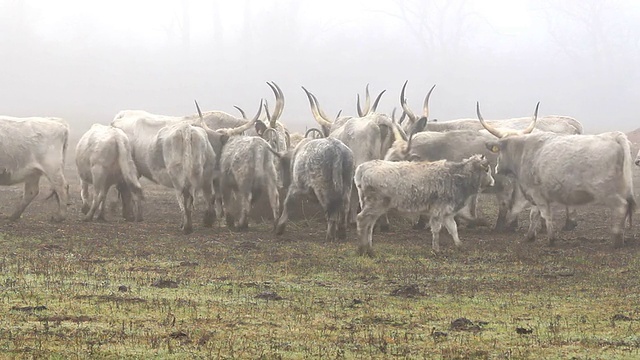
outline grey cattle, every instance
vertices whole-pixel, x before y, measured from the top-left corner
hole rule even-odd
[[[41,176],[45,176],[51,184],[58,203],[58,211],[51,219],[59,221],[66,219],[68,196],[68,185],[64,175],[64,168],[69,135],[69,125],[63,120],[58,118],[38,117],[19,118],[6,116],[0,116],[0,185],[11,185],[24,183],[24,194],[17,208],[9,218],[13,221],[19,219],[26,208],[39,193],[39,183]]]
[[[435,162],[411,162],[407,161],[395,162],[376,160],[364,163],[355,169],[355,182],[362,208],[357,218],[358,235],[360,239],[359,253],[372,255],[372,231],[377,219],[391,209],[407,214],[421,214],[429,217],[432,234],[432,247],[435,252],[439,250],[439,233],[443,224],[451,235],[456,246],[460,246],[454,215],[463,208],[469,197],[477,194],[484,187],[493,186],[494,182],[488,160],[481,155],[475,155],[460,162],[454,162],[442,160]]]
[[[389,117],[383,114],[376,113],[376,108],[379,100],[382,93],[378,96],[374,104],[363,117],[340,117],[332,122],[320,108],[317,100],[313,94],[303,88],[307,95],[314,117],[322,128],[325,136],[335,138],[343,142],[353,152],[354,162],[355,166],[374,159],[381,159],[383,155],[391,145],[393,135],[392,131],[394,126]],[[358,203],[355,199],[355,193],[350,202],[349,219],[351,223],[355,222],[358,207]]]
[[[191,217],[191,209],[196,191],[201,190],[204,194],[207,208],[204,221],[206,226],[210,226],[213,222],[215,214],[211,207],[210,191],[214,193],[219,204],[219,191],[212,187],[217,186],[219,157],[227,140],[236,136],[253,126],[252,121],[235,128],[210,130],[201,118],[164,116],[145,112],[128,110],[117,114],[111,125],[123,130],[131,142],[133,159],[139,174],[155,182],[175,189],[183,215],[182,230],[186,233],[192,232]],[[262,103],[253,121],[257,120],[261,112]],[[207,144],[201,142],[203,135]]]
[[[114,127],[98,124],[94,124],[80,139],[76,147],[76,155],[75,160],[82,187],[81,196],[83,204],[82,211],[85,215],[83,221],[91,221],[97,209],[98,211],[98,220],[104,220],[104,212],[106,196],[111,186],[118,184],[121,191],[123,187],[127,187],[129,192],[133,194],[134,214],[124,214],[127,220],[142,221],[141,203],[143,196],[137,172],[132,156],[129,140],[122,130]],[[89,192],[89,185],[93,185],[93,196]]]
[[[536,129],[538,130],[570,135],[583,133],[583,127],[581,123],[572,117],[557,115],[550,115],[541,117],[537,120]],[[441,132],[457,130],[484,130],[483,126],[474,118],[466,118],[439,122],[433,121],[429,122],[425,130],[430,131]],[[531,117],[519,117],[499,120],[487,120],[486,122],[494,128],[502,129],[521,130],[527,128],[531,122]],[[418,119],[414,116],[407,116],[407,120],[401,123],[402,127],[405,132],[409,132],[412,126]],[[401,93],[401,104],[404,110],[408,115],[412,114],[411,109],[406,106],[406,100],[404,96],[407,83],[405,81]]]
[[[278,218],[279,206],[279,198],[277,182],[278,178],[275,157],[279,155],[265,139],[255,136],[237,136],[229,139],[224,148],[220,157],[221,185],[227,227],[242,230],[248,228],[248,216],[252,203],[259,197],[262,192],[267,192],[273,215],[274,221]],[[240,212],[237,227],[235,223],[235,218],[231,209],[231,197],[234,193],[238,203]]]
[[[640,150],[637,154],[637,155],[634,161],[635,165],[640,166]]]
[[[346,238],[346,227],[353,180],[354,168],[353,152],[341,141],[334,138],[325,138],[321,139],[304,139],[293,151],[288,153],[282,158],[285,175],[286,182],[289,186],[282,213],[275,227],[276,234],[283,234],[288,217],[288,212],[296,197],[302,194],[307,195],[315,195],[324,210],[327,223],[326,240],[342,239]]]
[[[612,230],[614,247],[620,246],[624,243],[623,234],[624,223],[628,217],[630,223],[636,204],[634,197],[632,179],[632,162],[629,141],[622,132],[609,132],[596,135],[562,135],[544,132],[513,136],[487,142],[487,148],[498,154],[498,166],[497,173],[514,177],[523,196],[534,205],[531,211],[531,220],[526,240],[534,241],[537,227],[541,216],[545,220],[549,242],[553,244],[556,237],[553,226],[551,204],[556,203],[568,206],[575,206],[593,203],[605,205],[612,210]],[[520,201],[507,215],[507,220],[514,217],[524,207]],[[478,106],[478,116],[481,117]]]

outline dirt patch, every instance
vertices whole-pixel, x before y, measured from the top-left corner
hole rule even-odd
[[[450,329],[456,331],[473,331],[471,332],[481,331],[485,325],[489,323],[482,321],[472,321],[464,317],[455,319],[455,320],[451,322]]]
[[[421,291],[418,285],[414,284],[410,284],[410,285],[403,286],[395,289],[391,291],[390,295],[393,296],[408,298],[412,298],[427,295],[422,291]]]
[[[146,300],[138,297],[124,297],[113,295],[78,295],[73,298],[82,300],[89,299],[96,300],[100,302],[108,302],[129,303],[141,303],[146,302]]]
[[[176,281],[170,280],[161,279],[154,282],[151,286],[159,288],[178,288],[178,284]]]

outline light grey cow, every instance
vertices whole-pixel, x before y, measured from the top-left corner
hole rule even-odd
[[[0,185],[11,185],[24,183],[24,194],[18,206],[9,218],[13,221],[18,220],[26,208],[39,193],[39,180],[44,175],[52,185],[53,193],[57,197],[58,209],[52,220],[61,221],[66,218],[68,197],[68,184],[64,176],[64,168],[69,135],[69,125],[63,120],[58,118],[38,117],[19,118],[6,116],[0,116]]]
[[[493,186],[494,182],[489,162],[483,155],[475,155],[460,162],[454,162],[442,160],[435,162],[411,162],[407,161],[393,162],[382,160],[376,160],[364,163],[356,168],[354,179],[362,209],[357,218],[358,235],[360,239],[359,254],[373,255],[372,234],[376,220],[382,215],[393,209],[405,214],[421,214],[429,217],[432,234],[432,247],[434,251],[439,251],[439,233],[443,224],[451,235],[456,246],[461,245],[457,231],[457,226],[453,216],[464,207],[470,197],[479,193],[484,187]]]
[[[282,213],[275,227],[275,232],[279,235],[284,232],[289,210],[296,198],[301,195],[315,195],[324,211],[327,222],[326,241],[346,238],[346,227],[353,180],[354,168],[353,152],[343,143],[335,138],[324,138],[322,139],[305,139],[292,151],[282,157],[285,179],[285,184],[288,184],[288,190]]]
[[[131,193],[133,197],[133,214],[128,214],[125,209],[124,213],[125,219],[129,221],[142,221],[142,203],[143,195],[136,168],[132,158],[130,141],[121,129],[100,124],[94,124],[80,139],[76,147],[76,155],[75,160],[82,187],[81,196],[83,204],[82,209],[84,216],[83,221],[91,221],[98,209],[97,220],[104,220],[104,210],[106,197],[111,186],[118,184],[122,193],[123,187],[127,187],[127,193]],[[89,185],[93,185],[93,196],[89,192]]]
[[[541,216],[545,221],[550,245],[554,244],[556,238],[550,205],[554,203],[570,206],[576,206],[590,204],[602,204],[612,209],[612,230],[614,246],[618,247],[624,244],[623,232],[625,220],[629,219],[630,224],[636,205],[633,189],[632,172],[633,162],[631,156],[629,142],[623,132],[609,132],[596,135],[562,135],[544,132],[525,135],[513,136],[487,142],[487,148],[498,154],[498,166],[497,173],[514,177],[525,199],[535,205],[530,211],[531,220],[526,239],[533,242]],[[507,214],[507,221],[517,215],[524,207],[525,201],[518,201]],[[481,117],[478,105],[478,117]]]

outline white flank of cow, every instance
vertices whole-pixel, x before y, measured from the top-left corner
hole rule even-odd
[[[275,234],[279,235],[284,232],[289,210],[296,198],[300,195],[315,195],[324,211],[327,222],[326,240],[345,239],[348,213],[352,187],[354,170],[353,152],[339,140],[332,138],[322,139],[305,139],[292,151],[282,157],[286,185],[290,182],[282,213],[275,227]]]
[[[489,161],[481,155],[475,155],[460,162],[441,161],[433,162],[411,162],[407,161],[395,162],[379,160],[367,162],[357,167],[354,178],[362,209],[357,218],[357,227],[360,240],[359,254],[373,255],[372,242],[372,233],[376,220],[392,208],[403,214],[422,214],[429,217],[432,234],[432,247],[434,251],[439,251],[439,233],[443,224],[451,235],[456,246],[461,245],[454,216],[464,206],[470,196],[477,195],[483,188],[494,184]]]
[[[499,154],[498,159],[497,173],[515,177],[524,197],[535,205],[531,211],[531,220],[526,239],[532,242],[535,238],[540,216],[545,220],[549,242],[552,246],[556,238],[550,205],[556,203],[571,206],[591,204],[602,204],[612,209],[612,224],[613,244],[617,247],[624,244],[623,234],[624,224],[627,218],[631,222],[636,203],[634,198],[631,169],[633,165],[631,157],[629,141],[623,133],[615,131],[594,135],[562,135],[545,132],[507,137],[486,143],[487,148]],[[524,207],[521,200],[507,215],[507,219],[514,217]],[[499,136],[499,131],[483,124],[491,132]],[[480,120],[481,118],[478,104],[477,111]]]
[[[27,118],[18,118],[6,116],[0,116],[0,185],[11,185],[24,183],[24,194],[17,208],[8,219],[14,221],[19,219],[26,208],[39,193],[39,183],[41,176],[45,176],[51,184],[58,203],[58,212],[51,217],[55,221],[61,221],[66,218],[68,197],[68,185],[64,176],[64,168],[69,135],[69,126],[64,120],[57,118],[31,117]]]
[[[127,210],[123,208],[123,214],[128,221],[142,221],[142,202],[143,195],[136,168],[132,158],[129,140],[122,130],[114,127],[98,124],[94,124],[80,139],[76,147],[76,155],[75,160],[82,187],[81,196],[83,204],[82,209],[84,216],[83,221],[91,221],[98,209],[97,220],[105,220],[105,200],[111,186],[118,184],[121,192],[123,187],[127,187],[129,191],[134,197],[133,202],[134,206],[132,213],[127,214]],[[89,185],[93,185],[93,197],[89,192]]]

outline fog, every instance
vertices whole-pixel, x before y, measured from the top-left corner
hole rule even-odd
[[[287,102],[281,120],[292,129],[301,130],[315,125],[302,85],[317,95],[326,113],[356,114],[356,96],[369,83],[373,94],[386,89],[378,111],[389,112],[399,105],[399,93],[403,82],[408,79],[407,98],[414,111],[420,111],[423,98],[432,84],[437,84],[431,100],[431,117],[441,121],[464,117],[475,117],[475,102],[480,101],[485,118],[499,118],[531,115],[537,101],[541,102],[540,113],[573,116],[582,122],[587,133],[615,130],[629,131],[640,126],[635,116],[640,85],[640,3],[634,0],[348,0],[337,1],[261,0],[72,1],[0,0],[0,81],[1,114],[16,116],[56,116],[66,118],[77,137],[93,123],[109,123],[118,110],[137,109],[168,115],[194,114],[193,98],[206,110],[222,110],[235,114],[234,104],[253,114],[261,98],[267,98],[273,106],[273,96],[265,81],[275,81],[283,90]]]

